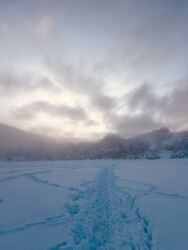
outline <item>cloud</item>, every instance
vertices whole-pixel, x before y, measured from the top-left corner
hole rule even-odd
[[[98,112],[105,112],[108,110],[114,109],[117,105],[117,101],[115,97],[107,95],[105,92],[106,90],[106,82],[102,79],[93,74],[86,71],[82,71],[74,67],[74,65],[68,64],[61,62],[50,62],[52,63],[47,63],[50,68],[49,69],[58,83],[67,90],[67,89],[76,95],[80,95],[86,97],[89,101],[92,107],[98,110]]]
[[[142,84],[142,85],[128,93],[126,97],[127,99],[127,103],[132,112],[139,110],[143,110],[143,108],[146,112],[146,110],[155,109],[158,104],[159,100],[156,95],[154,91],[152,91],[151,87],[147,84]]]
[[[67,63],[61,60],[46,60],[45,62],[49,70],[53,75],[56,80],[64,87],[70,90],[70,91],[77,92],[80,94],[89,94],[95,93],[99,91],[101,92],[104,88],[104,82],[103,82],[96,76],[94,76],[87,72],[87,69],[83,69],[81,70],[72,63]]]
[[[51,13],[43,13],[38,19],[36,22],[34,29],[37,35],[43,38],[45,38],[50,34],[54,27],[54,18]]]
[[[0,95],[4,97],[15,95],[19,93],[26,92],[30,93],[32,91],[40,90],[47,91],[56,92],[60,91],[60,87],[53,82],[50,78],[44,75],[39,75],[35,73],[28,72],[22,73],[10,71],[6,70],[6,72],[1,70],[0,75]]]
[[[90,119],[89,119],[85,121],[84,125],[87,125],[85,126],[90,127],[98,125],[99,123],[94,120]]]
[[[0,94],[2,109],[1,118],[10,121],[9,114],[19,103],[20,107],[15,111],[13,123],[19,123],[19,119],[32,119],[41,112],[53,116],[82,121],[80,128],[70,127],[67,122],[67,129],[84,134],[88,131],[107,132],[115,131],[128,136],[158,127],[164,125],[174,129],[188,128],[188,114],[186,110],[188,95],[187,79],[181,85],[176,79],[187,74],[188,39],[187,16],[188,5],[187,1],[162,1],[102,0],[90,1],[84,0],[54,1],[46,0],[20,1],[7,0],[9,1],[0,1],[0,30],[1,38],[0,55]],[[35,127],[43,125],[41,119],[34,119]],[[22,72],[22,68],[35,70],[37,72]],[[54,126],[60,127],[58,121],[54,121]],[[61,99],[66,105],[58,105]],[[131,92],[124,96],[131,88],[135,88]],[[136,88],[142,82],[149,82]],[[14,66],[16,71],[8,70]],[[86,109],[92,119],[87,117]],[[47,117],[46,121],[50,121],[51,117]],[[38,102],[39,99],[47,101]],[[98,121],[97,125],[93,118]],[[167,88],[168,92],[164,92]]]
[[[101,110],[105,111],[114,109],[116,107],[117,103],[116,104],[116,99],[115,97],[111,97],[103,94],[99,94],[98,92],[98,95],[93,94],[90,98],[91,98],[91,101],[93,105],[97,107]]]
[[[127,98],[127,104],[130,112],[141,112],[149,116],[153,119],[172,128],[178,130],[188,128],[188,114],[187,110],[188,102],[188,78],[184,78],[183,81],[178,81],[175,85],[176,87],[170,90],[162,95],[158,95],[155,90],[148,85],[144,84],[140,86],[131,92],[129,94]]]
[[[106,82],[96,76],[79,70],[72,65],[60,64],[53,64],[53,72],[56,79],[65,89],[67,89],[76,95],[77,94],[88,98],[91,105],[91,108],[102,114],[102,122],[108,131],[115,132],[127,137],[133,136],[142,133],[156,129],[162,126],[168,126],[172,129],[180,129],[188,126],[187,117],[184,113],[188,98],[188,94],[187,79],[184,79],[183,83],[179,84],[178,82],[172,84],[175,86],[179,86],[179,88],[168,88],[168,91],[163,94],[156,90],[151,83],[146,83],[142,84],[128,93],[124,98],[124,104],[122,104],[122,97],[108,96],[105,92]],[[127,110],[123,112],[119,109],[127,107]]]
[[[134,89],[127,94],[124,98],[124,106],[126,106],[128,110],[125,114],[118,114],[118,109],[109,111],[104,117],[104,122],[107,129],[111,131],[119,134],[125,137],[129,137],[157,129],[163,126],[166,126],[173,130],[184,130],[188,129],[188,114],[187,110],[188,104],[188,78],[184,78],[182,81],[176,82],[175,87],[162,94],[163,93],[158,92],[148,84],[145,83]]]
[[[131,115],[112,115],[110,118],[109,122],[109,126],[112,130],[114,132],[119,134],[124,137],[129,137],[133,136],[150,131],[151,131],[160,127],[161,127],[161,124],[160,123],[156,121],[151,117],[146,114],[142,113],[143,114]]]
[[[117,1],[112,1],[114,5],[114,9],[113,22],[110,26],[106,25],[107,30],[102,37],[107,39],[101,47],[105,51],[109,49],[108,53],[101,60],[105,72],[117,78],[121,76],[125,80],[129,79],[134,85],[134,82],[140,83],[140,81],[153,81],[153,86],[155,81],[163,88],[163,86],[167,81],[176,79],[181,75],[186,74],[186,64],[188,52],[188,48],[187,44],[188,34],[187,26],[188,18],[187,14],[188,4],[186,1],[173,2],[167,1],[154,1],[144,0],[142,1]],[[112,16],[109,9],[104,18],[106,22],[110,17],[109,12]],[[104,26],[101,25],[99,28],[99,33]],[[110,43],[110,50],[108,46]]]
[[[87,115],[84,109],[79,107],[72,107],[64,105],[55,105],[48,102],[42,101],[38,101],[30,104],[17,109],[14,113],[14,116],[19,119],[31,119],[35,118],[35,116],[41,112],[44,113],[48,114],[52,116],[56,116],[61,117],[74,121],[82,121],[87,119]]]

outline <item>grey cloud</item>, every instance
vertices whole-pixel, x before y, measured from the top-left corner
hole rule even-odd
[[[143,85],[131,92],[129,95],[127,103],[130,110],[129,112],[140,111],[148,115],[154,119],[156,119],[160,122],[170,126],[175,129],[187,128],[188,122],[187,123],[188,117],[187,107],[188,105],[188,83],[187,85],[188,80],[186,77],[183,82],[176,82],[176,87],[164,94],[159,96],[149,85]]]
[[[87,97],[91,103],[91,105],[99,111],[106,112],[107,110],[114,109],[117,105],[117,101],[115,97],[112,97],[105,94],[105,89],[106,83],[101,79],[93,75],[77,69],[72,65],[67,65],[64,63],[56,63],[50,64],[51,66],[50,68],[52,71],[57,80],[65,89],[69,89],[71,91],[76,94],[83,95]]]
[[[187,44],[188,34],[187,26],[188,18],[187,13],[188,5],[186,1],[153,1],[146,0],[142,1],[122,1],[122,8],[118,10],[119,16],[112,27],[111,36],[113,33],[113,27],[117,30],[114,36],[111,40],[111,51],[109,50],[108,56],[104,59],[103,66],[108,74],[123,75],[128,75],[129,78],[137,81],[154,80],[162,82],[175,79],[180,75],[186,74],[186,68],[188,52],[188,48]]]
[[[155,91],[150,87],[150,85],[144,83],[144,84],[141,85],[127,94],[126,98],[127,104],[131,111],[132,112],[140,110],[148,111],[148,112],[158,107],[162,101],[162,99],[156,95]]]
[[[188,102],[188,80],[186,77],[183,81],[178,82],[174,85],[179,86],[163,94],[157,94],[156,90],[151,88],[151,86],[147,84],[143,84],[136,88],[130,92],[125,96],[125,104],[129,110],[129,114],[122,115],[118,115],[115,111],[108,112],[104,118],[105,123],[107,128],[111,131],[121,134],[123,136],[128,137],[153,130],[163,126],[166,126],[173,130],[177,130],[188,129],[188,114],[187,110]]]
[[[182,86],[180,85],[169,94],[166,98],[164,96],[163,99],[162,105],[159,105],[160,110],[157,111],[160,112],[161,112],[163,116],[164,119],[167,118],[167,121],[172,124],[175,129],[188,129],[188,114],[187,110],[188,104],[188,85],[186,82],[186,85]]]
[[[94,121],[96,120],[89,119],[87,120],[86,120],[84,124],[89,127],[98,125],[98,122]]]
[[[143,114],[135,115],[123,115],[119,116],[115,115],[112,115],[109,122],[110,126],[113,131],[114,132],[120,134],[121,136],[128,137],[134,136],[139,134],[154,130],[162,126],[161,123],[158,122],[153,119],[153,118],[146,114],[142,113]]]
[[[152,129],[159,124],[170,126],[174,128],[186,128],[188,124],[188,112],[186,111],[188,95],[187,81],[183,86],[176,82],[172,84],[178,87],[171,91],[169,86],[168,93],[159,95],[151,87],[156,86],[164,90],[164,84],[187,74],[188,41],[187,17],[188,4],[187,0],[174,1],[152,0],[100,0],[90,1],[86,0],[52,1],[35,0],[31,1],[13,0],[0,1],[0,32],[1,38],[0,55],[0,67],[5,68],[15,64],[17,72],[0,72],[0,97],[12,98],[16,94],[32,93],[36,90],[55,92],[65,89],[72,92],[73,99],[77,94],[83,97],[84,103],[86,98],[89,102],[89,109],[102,116],[107,128],[111,123],[112,129],[124,134],[133,133],[131,129],[135,127],[135,133],[141,129]],[[21,108],[16,111],[17,117],[32,117],[40,111],[51,115],[66,116],[70,119],[79,119],[84,118],[84,112],[70,107],[62,107],[43,102],[38,104],[34,103]],[[134,90],[126,96],[125,108],[120,108],[121,102],[118,98],[107,94],[108,83],[106,79],[112,79],[111,83],[114,89],[120,86],[122,93],[133,85],[143,81],[150,82]],[[45,67],[52,79],[47,76],[19,73],[22,67],[36,68],[35,61],[39,67],[38,72]],[[130,115],[118,115],[121,111],[126,110],[128,104]],[[43,58],[56,58],[46,65]],[[11,103],[3,102],[11,111]],[[63,62],[58,61],[58,58],[63,58]],[[120,80],[119,84],[113,82]]]
[[[24,119],[32,119],[40,112],[46,113],[52,116],[57,116],[62,117],[75,121],[80,121],[85,120],[87,119],[87,115],[84,109],[79,107],[72,107],[64,105],[54,105],[44,101],[37,101],[39,102],[34,102],[30,104],[17,109],[14,113],[14,114],[17,118]]]
[[[94,93],[100,90],[103,90],[104,86],[104,83],[95,76],[95,77],[91,76],[90,74],[85,72],[87,70],[82,70],[82,71],[77,68],[72,64],[69,64],[62,61],[52,60],[53,61],[47,60],[46,61],[47,66],[58,82],[64,87],[75,92],[82,94]]]
[[[46,76],[33,74],[31,73],[16,73],[12,71],[8,72],[9,71],[3,72],[1,70],[0,75],[0,95],[4,97],[8,97],[10,95],[15,95],[22,92],[28,92],[38,90],[40,89],[44,91],[51,91],[56,92],[60,91],[60,87],[53,83],[51,79]]]
[[[112,97],[102,94],[95,95],[95,92],[91,97],[92,104],[97,107],[101,110],[106,111],[114,109],[117,105],[117,101],[115,97]]]

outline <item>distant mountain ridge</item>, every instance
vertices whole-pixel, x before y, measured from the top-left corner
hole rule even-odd
[[[93,159],[106,159],[110,158],[115,159],[147,159],[170,158],[188,158],[188,131],[176,132],[172,132],[167,128],[163,128],[128,139],[123,138],[115,134],[109,134],[97,142],[60,142],[47,137],[27,132],[21,130],[4,124],[0,124],[0,159],[5,160],[59,160]]]

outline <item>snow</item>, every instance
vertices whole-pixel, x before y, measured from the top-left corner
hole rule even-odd
[[[98,160],[70,161],[0,162],[0,249],[7,250],[18,250],[22,249],[29,250],[83,250],[120,250],[156,250],[160,249],[167,250],[181,250],[188,249],[188,239],[187,235],[188,219],[188,159],[159,159],[157,160]]]

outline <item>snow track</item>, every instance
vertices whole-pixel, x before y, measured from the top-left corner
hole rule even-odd
[[[180,160],[156,161],[103,161],[55,162],[46,162],[42,164],[41,162],[1,163],[0,176],[0,249],[7,250],[13,249],[18,250],[22,249],[33,250],[148,250],[181,250],[188,249],[188,242],[186,233],[188,213],[188,189],[187,178],[188,174],[187,161]]]
[[[135,203],[135,197],[133,197],[124,189],[117,185],[117,179],[114,175],[112,168],[101,169],[95,181],[96,182],[85,184],[85,190],[77,190],[72,196],[72,203],[66,204],[65,207],[67,214],[70,218],[70,229],[72,237],[72,240],[64,241],[48,249],[53,250],[59,250],[57,249],[69,250],[73,249],[78,250],[93,250],[97,249],[106,250],[146,250],[152,249],[152,234],[149,220],[144,216],[142,216],[139,209]]]

